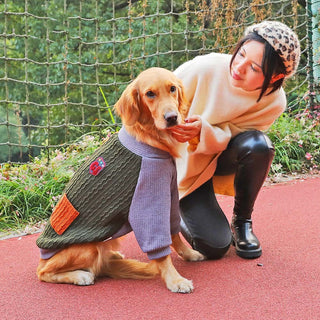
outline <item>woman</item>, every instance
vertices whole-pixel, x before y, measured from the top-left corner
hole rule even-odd
[[[258,258],[262,252],[259,241],[253,232],[251,217],[255,201],[269,170],[274,154],[274,149],[269,139],[262,131],[267,130],[286,108],[286,98],[282,86],[284,80],[295,73],[300,59],[300,45],[296,34],[288,27],[280,22],[266,21],[247,28],[243,39],[238,44],[233,55],[213,53],[195,58],[182,65],[174,72],[182,81],[186,89],[187,98],[191,106],[186,124],[170,128],[174,137],[181,142],[186,142],[198,136],[199,142],[194,151],[188,150],[186,144],[182,145],[181,158],[177,160],[178,177],[182,223],[182,233],[194,248],[210,258],[220,258],[226,253],[231,243],[235,244],[236,252],[241,258]],[[234,195],[234,207],[231,228],[215,197],[215,193]]]

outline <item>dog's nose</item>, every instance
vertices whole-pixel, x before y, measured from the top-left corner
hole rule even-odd
[[[167,127],[173,126],[177,124],[178,115],[174,112],[167,112],[166,114],[165,112],[164,119],[165,119],[167,123]]]

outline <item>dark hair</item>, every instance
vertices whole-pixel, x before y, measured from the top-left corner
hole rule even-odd
[[[280,56],[268,42],[259,35],[254,32],[247,35],[239,41],[235,49],[230,62],[230,70],[235,57],[240,49],[246,42],[251,41],[256,41],[264,44],[265,46],[262,63],[262,71],[265,78],[263,83],[259,97],[257,103],[262,97],[270,86],[270,82],[273,75],[286,74],[286,70],[283,62]],[[267,94],[270,94],[280,88],[283,84],[284,78],[282,78],[272,83],[272,90]]]

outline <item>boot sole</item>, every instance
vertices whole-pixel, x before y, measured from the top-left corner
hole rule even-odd
[[[246,259],[255,259],[260,257],[262,253],[262,251],[261,247],[257,249],[253,250],[243,250],[236,247],[234,239],[233,241],[232,239],[232,245],[235,247],[236,253],[239,257]]]
[[[262,253],[262,251],[263,250],[259,249],[252,251],[248,251],[240,250],[236,248],[236,253],[239,257],[247,259],[255,259],[260,257]]]

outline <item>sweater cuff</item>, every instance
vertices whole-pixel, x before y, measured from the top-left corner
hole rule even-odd
[[[149,259],[152,260],[161,258],[166,256],[170,254],[171,252],[171,250],[169,246],[163,248],[157,249],[147,253]]]
[[[218,126],[212,125],[206,120],[202,118],[202,127],[200,135],[200,140],[195,153],[199,153],[209,155],[213,155],[217,154],[226,149],[229,142],[232,136],[228,123],[221,124]]]

